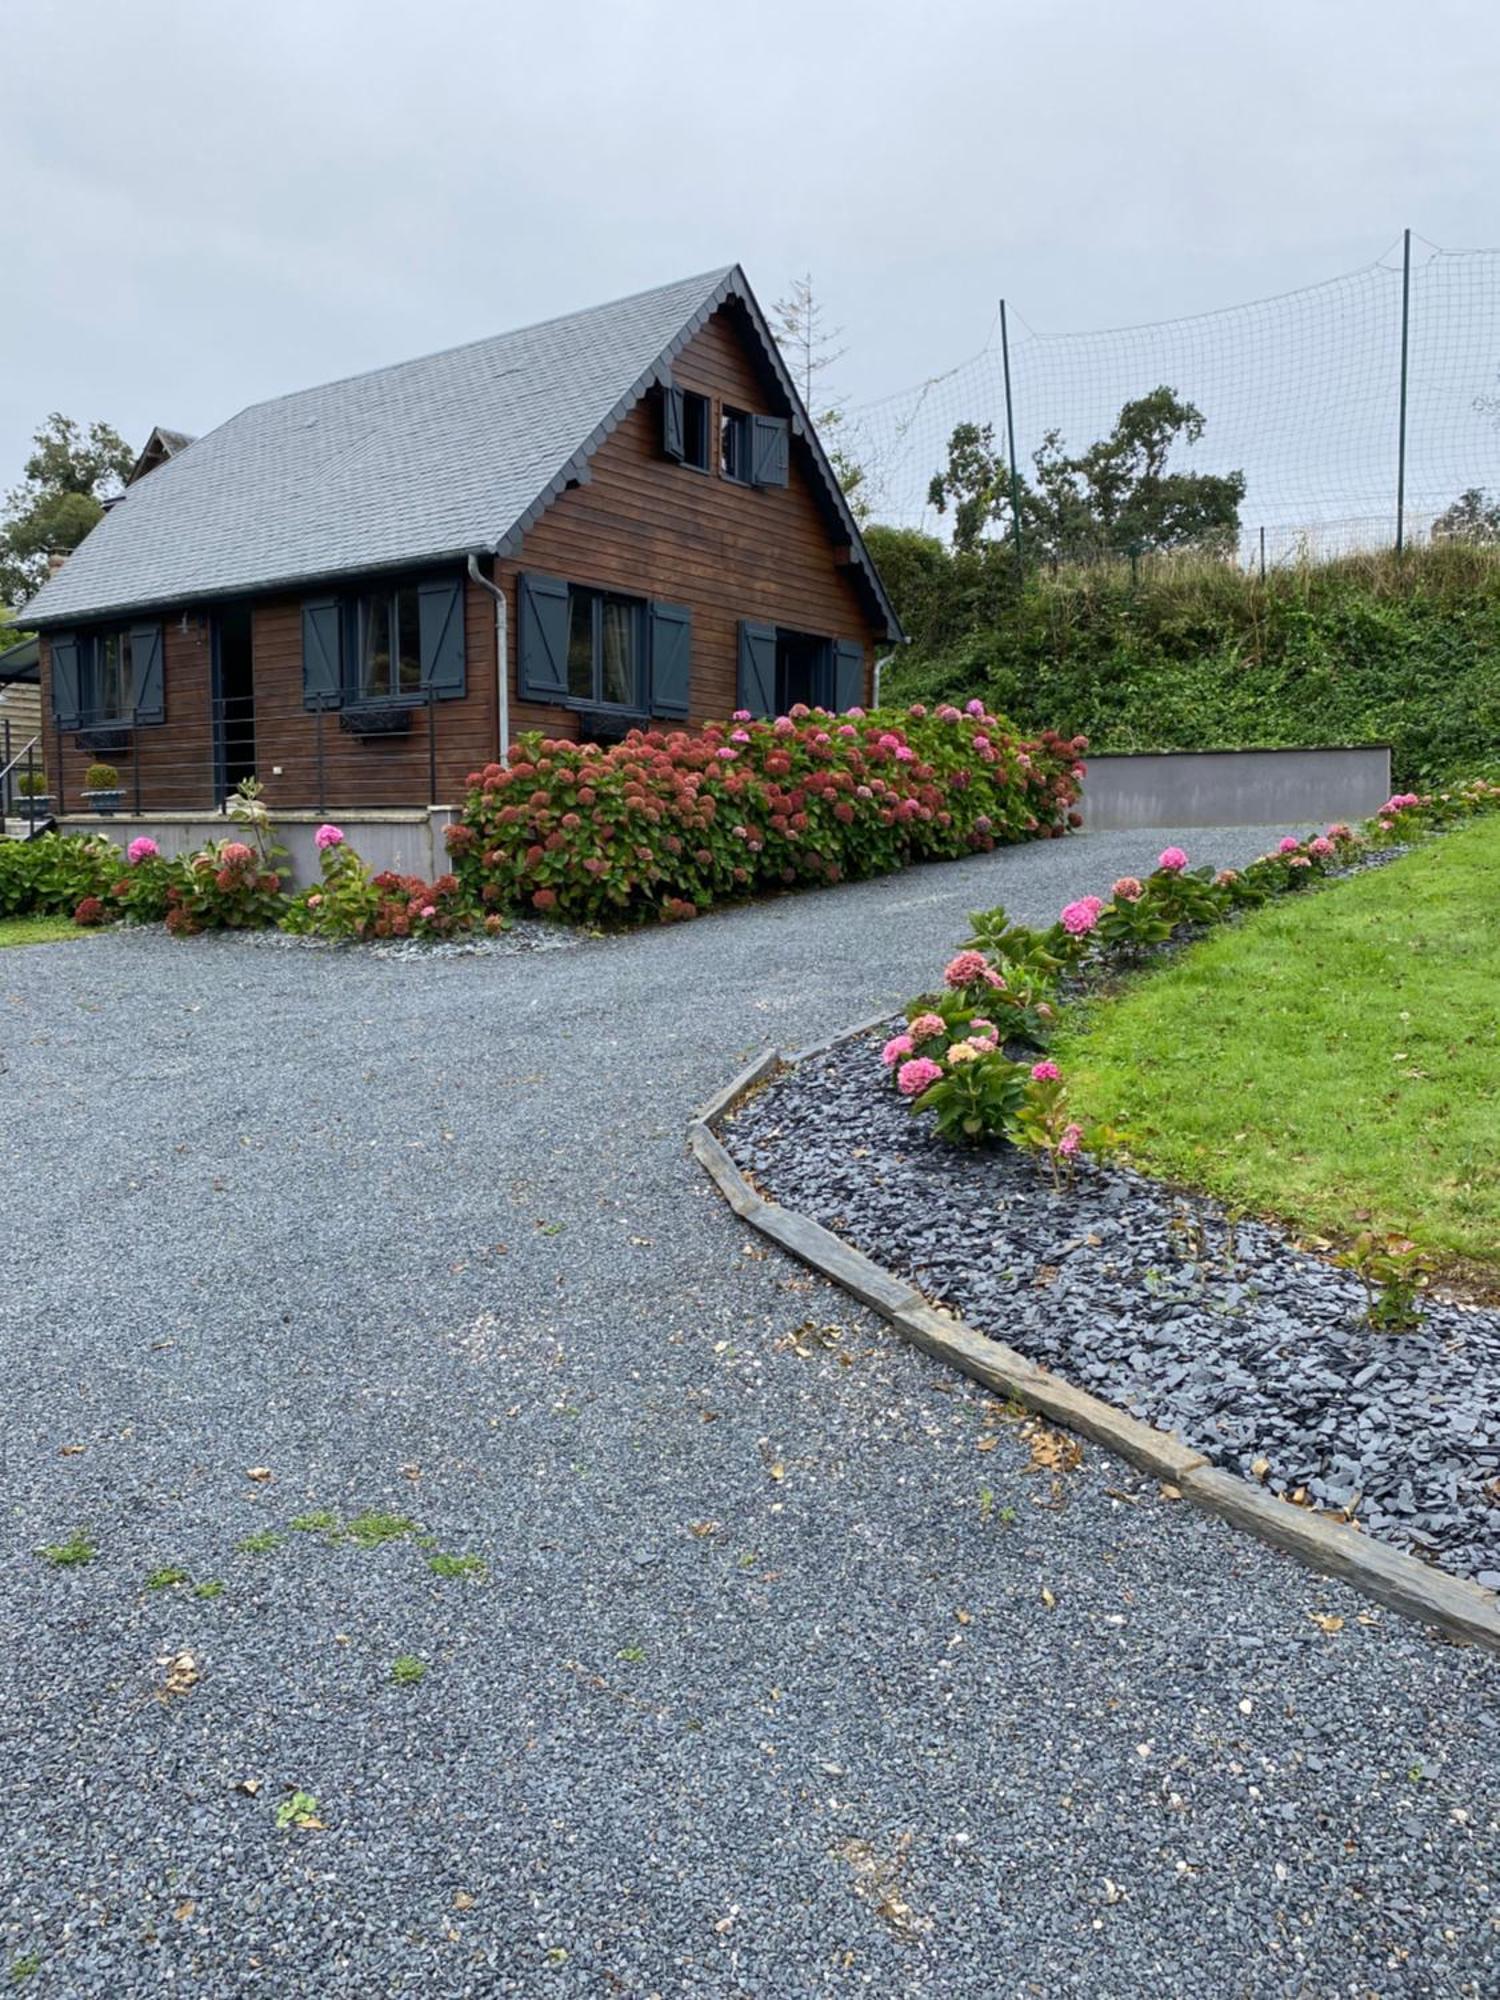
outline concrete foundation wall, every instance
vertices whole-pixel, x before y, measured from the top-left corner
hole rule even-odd
[[[456,816],[448,807],[424,810],[336,814],[277,812],[273,818],[273,839],[289,853],[283,868],[297,887],[319,880],[319,857],[313,838],[317,827],[332,818],[373,873],[388,870],[432,879],[450,868],[443,832]],[[67,814],[58,824],[68,834],[105,834],[123,849],[140,834],[150,836],[168,857],[195,850],[212,841],[244,837],[236,821],[220,815],[158,814],[122,815]]]
[[[1391,793],[1389,747],[1368,747],[1295,750],[1149,753],[1089,756],[1080,807],[1086,828],[1103,831],[1131,828],[1300,824],[1360,819],[1372,815]]]

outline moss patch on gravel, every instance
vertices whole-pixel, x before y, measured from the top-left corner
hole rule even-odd
[[[1391,864],[1313,894],[1281,899],[1075,1015],[1055,1048],[1081,1117],[1113,1121],[1127,1132],[1130,1160],[1154,1174],[1203,1189],[1226,1203],[1337,1238],[1367,1226],[1404,1232],[1446,1270],[1490,1297],[1500,1294],[1500,933],[1493,900],[1500,875],[1500,819],[1458,830]]]

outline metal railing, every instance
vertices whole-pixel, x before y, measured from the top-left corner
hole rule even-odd
[[[0,750],[5,760],[0,767],[0,813],[8,833],[12,819],[19,821],[28,838],[51,821],[52,813],[45,793],[38,790],[36,781],[42,774],[39,735],[33,735],[20,750],[13,751],[11,722],[6,718],[0,738]],[[17,781],[24,778],[24,787]]]
[[[366,702],[226,695],[185,711],[168,693],[168,721],[141,723],[135,715],[64,731],[54,723],[55,812],[100,809],[77,779],[81,760],[93,758],[110,764],[119,781],[105,810],[148,816],[154,812],[224,813],[239,780],[254,776],[270,806],[286,810],[415,809],[456,802],[474,758],[472,709],[461,727],[466,703],[439,701],[431,691],[416,699]],[[73,774],[65,796],[64,772]]]

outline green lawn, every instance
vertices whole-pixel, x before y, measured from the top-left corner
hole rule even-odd
[[[84,934],[68,916],[28,916],[0,920],[0,948],[36,944]]]
[[[1068,1024],[1055,1051],[1082,1116],[1109,1119],[1129,1133],[1128,1156],[1153,1174],[1208,1191],[1245,1211],[1274,1215],[1321,1235],[1343,1236],[1366,1226],[1404,1232],[1479,1293],[1500,1298],[1500,816],[1437,839],[1415,853],[1351,880],[1280,899],[1085,1009]]]

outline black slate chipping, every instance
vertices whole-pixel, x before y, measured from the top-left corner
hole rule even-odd
[[[946,1145],[894,1090],[878,1059],[884,1033],[856,1039],[779,1077],[735,1118],[725,1138],[738,1162],[773,1199],[810,1215],[974,1325],[1120,1407],[1178,1435],[1221,1467],[1332,1510],[1352,1510],[1368,1532],[1495,1589],[1500,1575],[1500,1314],[1431,1298],[1420,1330],[1396,1334],[1368,1328],[1360,1281],[1259,1221],[1231,1221],[1217,1204],[1118,1167],[1082,1166],[1072,1192],[1056,1193],[1043,1163],[1004,1145],[965,1150]]]

